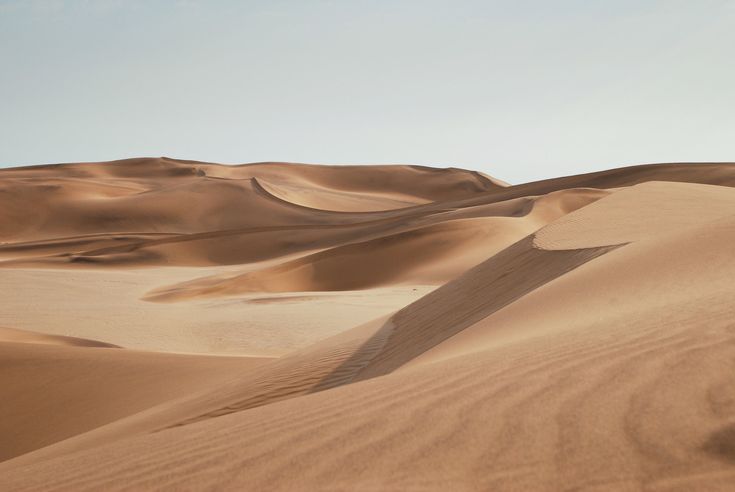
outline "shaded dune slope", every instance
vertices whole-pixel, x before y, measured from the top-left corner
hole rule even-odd
[[[213,276],[155,290],[148,296],[148,300],[167,301],[203,297],[234,295],[246,292],[279,292],[351,290],[404,283],[441,284],[459,275],[468,269],[550,221],[605,196],[607,192],[599,190],[575,189],[557,192],[541,197],[530,197],[448,211],[399,223],[384,224],[379,237],[335,247],[263,269],[224,278]],[[398,225],[401,232],[388,233]]]
[[[178,161],[166,158],[152,158],[98,163],[68,164],[5,169],[0,172],[3,236],[18,241],[102,233],[144,233],[156,232],[189,233],[289,223],[307,220],[311,223],[343,223],[360,219],[373,202],[379,210],[396,208],[392,194],[400,196],[402,206],[457,198],[500,187],[477,173],[455,169],[438,170],[413,166],[310,166],[272,163],[234,166]],[[307,207],[271,194],[255,178],[272,183],[282,181],[298,185],[306,192],[315,196],[313,206]],[[367,205],[356,210],[331,210],[317,202],[325,188],[342,193],[348,200],[376,196]],[[386,196],[386,203],[380,203],[380,196]],[[339,203],[339,199],[331,199],[328,203]],[[231,213],[232,209],[249,213]]]
[[[638,166],[542,181],[515,186],[502,186],[487,176],[451,168],[440,170],[411,166],[317,166],[271,163],[230,166],[160,158],[0,170],[0,233],[5,244],[0,244],[0,258],[5,266],[89,266],[230,265],[288,256],[398,233],[414,227],[417,221],[441,221],[445,212],[522,200],[573,188],[613,189],[651,180],[680,181],[728,186],[735,184],[735,166],[728,164],[670,164]],[[341,212],[335,204],[334,192],[351,203],[367,198],[371,205],[342,207]],[[298,188],[300,192],[279,192],[277,187]],[[375,203],[381,199],[387,199],[380,208]]]

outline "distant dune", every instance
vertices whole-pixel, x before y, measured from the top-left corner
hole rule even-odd
[[[0,169],[0,453],[0,490],[723,490],[734,490],[735,461],[735,163],[693,163],[643,165],[515,185],[472,171],[411,166],[324,166],[282,163],[261,163],[232,166],[160,157],[107,162]]]

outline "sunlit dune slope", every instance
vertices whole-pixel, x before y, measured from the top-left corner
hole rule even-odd
[[[212,383],[247,374],[255,367],[269,359],[262,358],[205,357],[142,352],[116,349],[92,348],[106,346],[98,342],[62,337],[53,337],[16,330],[3,329],[0,333],[0,358],[3,368],[0,372],[0,399],[6,403],[0,407],[0,460],[7,459],[87,431],[145,409],[208,387]]]

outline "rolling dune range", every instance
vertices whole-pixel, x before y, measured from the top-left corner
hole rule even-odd
[[[643,165],[514,185],[471,171],[410,166],[321,166],[272,162],[234,166],[163,158],[144,158],[110,162],[0,169],[0,382],[0,490],[733,490],[735,469],[735,163],[707,163]]]

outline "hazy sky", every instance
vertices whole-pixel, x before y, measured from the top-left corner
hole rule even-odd
[[[136,156],[164,156],[234,163],[270,160],[324,163],[408,163],[472,168],[515,183],[548,177],[645,162],[735,160],[735,0],[582,0],[432,1],[269,0],[265,1],[0,0],[0,166],[76,161],[107,160]]]

